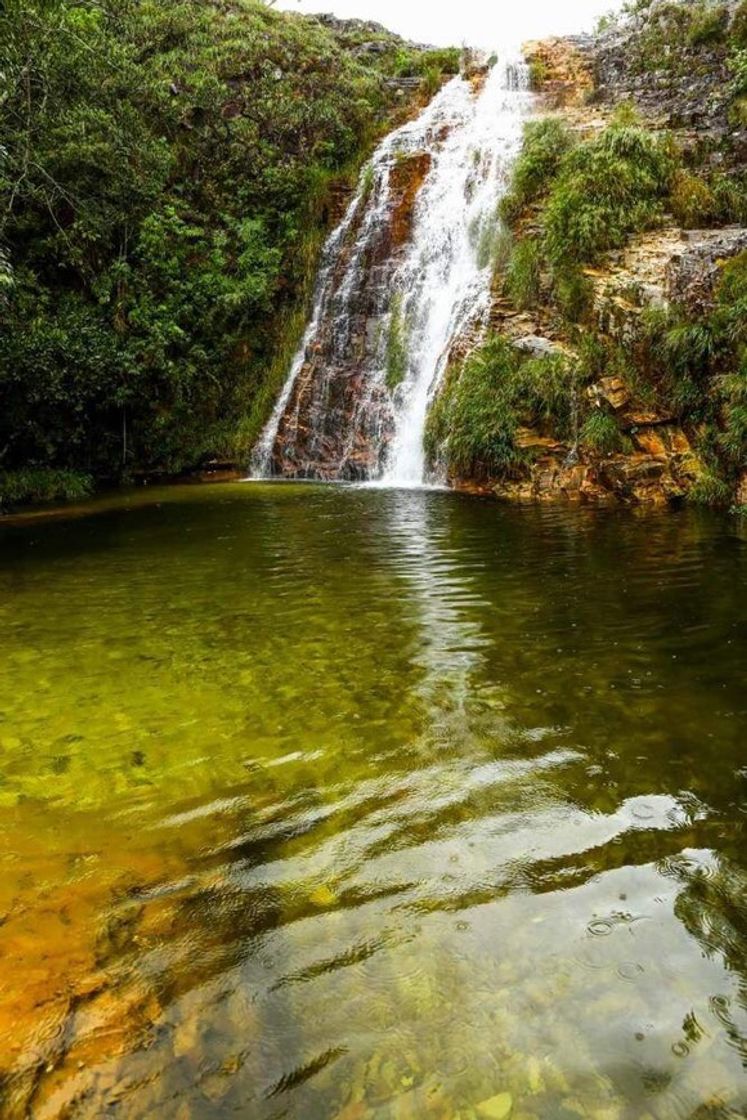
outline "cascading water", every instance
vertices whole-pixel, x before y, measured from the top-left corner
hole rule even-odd
[[[524,64],[500,62],[476,79],[453,78],[418,118],[386,137],[362,174],[355,198],[325,247],[311,319],[272,416],[255,450],[254,475],[374,481],[393,486],[420,486],[429,479],[423,440],[427,413],[456,344],[478,337],[486,327],[490,309],[494,248],[498,231],[497,207],[521,140],[522,124],[531,104]]]

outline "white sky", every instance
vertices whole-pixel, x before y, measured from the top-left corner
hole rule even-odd
[[[375,20],[408,38],[439,45],[459,45],[463,42],[473,45],[499,49],[518,45],[525,40],[547,35],[591,30],[598,16],[620,5],[620,0],[370,0],[369,0],[280,0],[278,7],[305,12],[332,12],[341,17],[355,17]]]

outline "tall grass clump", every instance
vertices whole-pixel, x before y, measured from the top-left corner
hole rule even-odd
[[[574,369],[564,357],[553,355],[533,359],[518,350],[501,336],[493,336],[467,359],[460,371],[455,371],[430,412],[426,434],[426,449],[431,460],[442,456],[450,470],[474,477],[509,475],[520,471],[528,463],[528,454],[517,443],[518,429],[523,426],[548,427],[562,439],[572,428]]]
[[[604,250],[621,247],[631,232],[654,226],[662,217],[664,200],[668,195],[676,164],[671,142],[637,126],[614,124],[596,139],[579,146],[565,158],[559,175],[551,189],[544,214],[545,244],[547,255],[554,266],[563,267],[569,262],[594,262]]]
[[[515,163],[509,190],[501,203],[501,215],[508,224],[514,224],[523,211],[543,194],[556,174],[565,155],[572,147],[574,142],[572,132],[560,118],[549,117],[525,124],[522,149]]]
[[[591,451],[601,454],[611,454],[622,449],[624,443],[622,434],[614,418],[608,413],[600,409],[594,409],[589,415],[581,428],[579,440],[581,446]]]
[[[520,310],[526,310],[536,307],[540,301],[542,258],[540,243],[534,238],[528,237],[516,243],[508,263],[506,274],[506,291],[515,306]]]

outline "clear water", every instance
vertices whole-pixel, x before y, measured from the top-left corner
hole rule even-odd
[[[747,1108],[747,950],[745,530],[721,517],[509,508],[449,493],[262,484],[155,491],[99,503],[66,517],[0,525],[0,1058],[2,1117],[253,1118],[260,1120],[470,1120],[509,1113],[514,1120],[674,1120],[743,1117]]]

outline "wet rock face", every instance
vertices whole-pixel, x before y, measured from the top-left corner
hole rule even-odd
[[[729,227],[720,230],[688,231],[682,235],[683,239],[682,250],[674,255],[666,267],[665,274],[665,292],[670,301],[682,307],[690,314],[697,315],[706,313],[712,308],[714,293],[720,277],[723,263],[747,249],[747,229],[740,227]]]
[[[391,301],[391,282],[411,235],[418,193],[431,166],[432,155],[421,151],[398,157],[388,176],[386,205],[381,220],[370,223],[365,197],[346,236],[346,242],[338,258],[320,327],[307,351],[275,440],[272,468],[281,476],[362,481],[376,473],[393,433],[392,402],[384,384],[370,377],[371,364],[383,353],[382,338]]]

